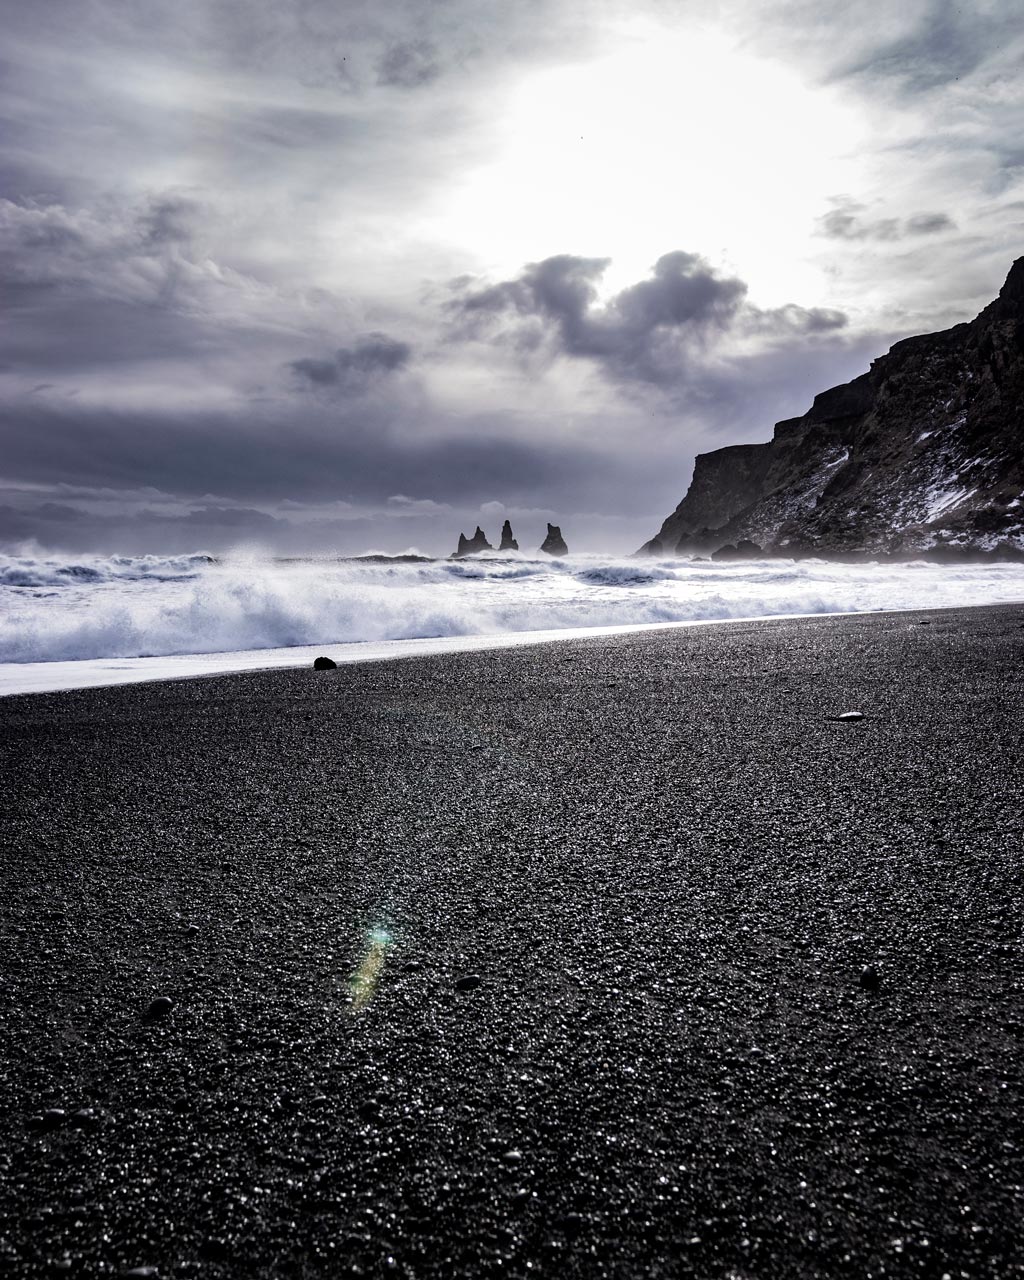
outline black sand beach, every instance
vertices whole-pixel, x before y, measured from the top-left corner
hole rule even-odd
[[[0,1274],[283,1276],[941,1277],[1002,1279],[1024,1273],[1022,849],[1024,700],[1024,607],[725,625],[446,657],[15,698],[3,700]],[[158,996],[175,1002],[168,1016],[146,1016]],[[865,965],[878,971],[877,991],[859,983]],[[853,707],[867,716],[855,724],[832,718]]]

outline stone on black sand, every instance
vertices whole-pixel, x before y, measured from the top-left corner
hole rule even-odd
[[[322,671],[327,670],[332,670],[337,668],[337,663],[330,658],[325,656],[318,656],[314,661],[313,666],[314,670]]]
[[[481,985],[482,979],[477,975],[472,974],[461,977],[456,981],[455,986],[457,990],[465,992],[473,990],[477,988]]]
[[[861,988],[867,991],[877,991],[880,986],[880,975],[875,967],[868,965],[862,969],[859,979],[859,984]]]
[[[858,710],[849,710],[838,714],[835,719],[840,722],[856,722],[864,719],[864,714]]]
[[[166,996],[161,996],[154,999],[147,1008],[146,1014],[147,1018],[154,1019],[158,1019],[166,1017],[172,1009],[174,1003],[172,999]]]
[[[231,1257],[231,1246],[227,1240],[217,1237],[208,1237],[199,1244],[199,1255],[204,1260],[214,1262],[223,1262]]]

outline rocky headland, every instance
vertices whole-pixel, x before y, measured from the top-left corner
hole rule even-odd
[[[998,297],[972,322],[898,342],[859,378],[819,394],[805,415],[777,423],[770,443],[732,445],[697,457],[688,493],[640,553],[660,555],[712,550],[745,540],[768,554],[956,557],[981,554],[1016,557],[1024,556],[1024,257],[1016,260]]]

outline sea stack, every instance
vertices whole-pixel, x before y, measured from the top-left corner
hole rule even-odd
[[[510,522],[507,518],[502,526],[501,539],[499,550],[504,551],[510,550],[519,551],[519,546],[518,542],[514,537]]]
[[[541,552],[554,556],[563,556],[568,555],[568,548],[562,536],[560,527],[547,523],[547,535],[540,549]]]
[[[476,553],[493,549],[482,529],[478,525],[473,538],[468,539],[460,531],[458,546],[451,558],[459,558]]]

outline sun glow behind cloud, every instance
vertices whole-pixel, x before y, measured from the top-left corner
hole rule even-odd
[[[644,274],[661,252],[696,246],[715,261],[739,267],[762,305],[778,305],[799,296],[804,303],[820,301],[824,280],[808,258],[808,235],[814,211],[825,207],[828,195],[856,184],[856,152],[864,128],[861,117],[834,92],[804,84],[794,71],[739,50],[722,32],[673,30],[637,21],[620,30],[610,51],[593,61],[541,70],[518,81],[507,102],[497,103],[496,156],[456,188],[438,216],[436,232],[470,246],[494,274],[572,247],[573,252],[613,259],[602,287],[610,293]]]
[[[258,8],[239,26],[233,4],[54,0],[7,7],[0,252],[14,322],[0,386],[14,428],[4,440],[3,481],[18,499],[0,503],[0,541],[111,552],[220,550],[244,539],[289,552],[425,549],[445,554],[490,500],[564,524],[572,549],[635,549],[683,494],[694,451],[766,437],[773,421],[804,411],[815,392],[860,374],[891,340],[969,319],[992,298],[1021,247],[1022,32],[1012,0],[987,0],[971,9],[925,0],[882,11],[876,0],[690,0],[686,3],[548,0],[529,5],[292,0]],[[635,324],[609,303],[638,285],[647,297],[656,261],[681,250],[744,292],[730,326]],[[548,266],[549,302],[523,288],[533,265],[559,258],[610,264],[582,270],[588,305],[574,308],[566,275]],[[460,326],[455,301],[505,283],[509,307]],[[812,324],[815,308],[843,314],[845,325]],[[364,359],[371,337],[384,357]]]

